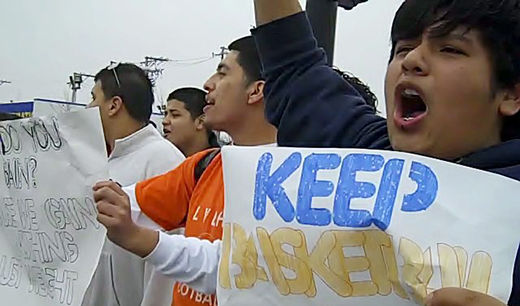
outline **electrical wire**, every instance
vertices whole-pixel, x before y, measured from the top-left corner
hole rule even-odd
[[[210,61],[214,59],[215,58],[213,55],[212,57],[200,59],[197,61],[189,62],[171,61],[172,65],[177,66],[191,66],[196,65]]]

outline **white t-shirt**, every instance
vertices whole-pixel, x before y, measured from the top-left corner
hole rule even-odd
[[[173,280],[155,272],[154,268],[138,257],[123,249],[106,239],[96,271],[83,300],[82,306],[137,306],[170,305],[172,296]],[[149,125],[125,138],[116,140],[114,148],[108,160],[109,174],[111,179],[124,186],[129,185],[166,172],[175,168],[185,159],[183,154],[172,144],[161,136],[153,126]]]

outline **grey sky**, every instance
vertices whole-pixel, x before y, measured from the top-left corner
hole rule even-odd
[[[0,0],[0,7],[0,79],[9,80],[13,83],[0,86],[0,102],[30,100],[35,97],[65,100],[70,98],[71,92],[68,86],[68,76],[75,72],[94,74],[100,69],[108,65],[110,61],[139,62],[146,56],[161,56],[176,60],[208,58],[222,46],[241,36],[247,35],[254,24],[253,0],[155,0],[142,1],[114,0],[88,0],[78,1],[56,0],[18,0],[14,1]],[[335,62],[336,66],[354,73],[370,85],[380,100],[380,106],[384,105],[383,92],[383,79],[389,52],[389,34],[391,19],[402,0],[371,0],[350,12],[339,10]],[[173,89],[180,86],[201,86],[204,81],[214,70],[218,62],[217,58],[195,65],[168,63],[164,65],[165,71],[157,83],[157,94],[163,98]],[[89,102],[93,81],[85,81],[78,95],[78,102]]]

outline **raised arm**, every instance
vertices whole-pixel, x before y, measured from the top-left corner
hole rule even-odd
[[[255,14],[257,27],[258,26],[298,13],[303,11],[298,0],[254,0],[255,10]]]
[[[263,66],[263,71],[266,82],[264,93],[267,119],[278,128],[278,143],[283,146],[328,147],[340,147],[386,149],[390,147],[387,134],[385,119],[376,115],[353,87],[327,65],[325,53],[317,45],[307,18],[296,0],[255,0],[255,5],[258,27],[252,31],[256,41]]]

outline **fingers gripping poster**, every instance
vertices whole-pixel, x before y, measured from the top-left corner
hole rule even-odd
[[[3,176],[0,180],[0,295],[3,305],[79,305],[96,266],[105,236],[105,229],[96,221],[96,208],[92,196],[92,187],[95,182],[108,177],[106,152],[98,110],[90,109],[56,116],[0,122],[0,135],[2,142],[2,153],[0,157]]]
[[[494,296],[506,302],[511,292],[513,266],[519,243],[520,183],[501,176],[419,156],[402,153],[359,150],[271,148],[226,148],[223,152],[226,208],[222,254],[219,270],[218,298],[220,306],[241,305],[422,305],[426,296],[434,290],[445,287],[465,288]]]

